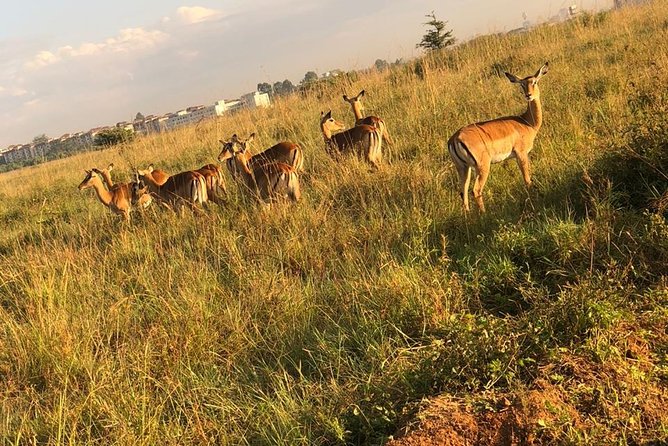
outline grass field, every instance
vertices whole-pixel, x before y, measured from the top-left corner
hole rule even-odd
[[[661,444],[668,441],[668,220],[668,52],[668,2],[656,1],[645,6],[600,14],[514,36],[487,36],[421,60],[423,75],[416,76],[413,62],[387,71],[350,76],[308,94],[279,100],[272,109],[243,112],[182,130],[143,138],[120,148],[92,152],[0,175],[0,436],[3,444],[381,444],[412,429],[444,427],[463,444]],[[129,181],[132,167],[153,164],[172,172],[195,168],[216,159],[219,139],[256,132],[255,151],[287,138],[304,148],[306,172],[301,176],[303,201],[262,210],[252,205],[228,180],[229,203],[200,217],[152,209],[124,224],[100,204],[91,191],[77,191],[85,169],[114,162],[116,181]],[[536,189],[526,192],[515,162],[494,165],[484,193],[488,214],[463,216],[455,172],[444,145],[454,130],[468,123],[521,112],[527,107],[518,87],[508,82],[502,71],[531,75],[547,60],[551,70],[541,82],[544,123],[531,156]],[[351,125],[354,117],[340,94],[354,95],[364,87],[367,112],[384,118],[395,142],[379,172],[352,158],[338,165],[326,155],[318,124],[320,112],[332,109],[334,117]],[[430,417],[435,401],[460,418]]]

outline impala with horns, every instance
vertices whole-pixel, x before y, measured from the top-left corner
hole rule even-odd
[[[392,145],[393,143],[391,140],[384,120],[376,116],[370,116],[364,117],[363,112],[364,108],[360,99],[365,95],[365,89],[359,92],[357,96],[350,98],[344,94],[343,99],[351,105],[355,120],[355,125],[358,126],[363,124],[372,126],[380,130],[383,139],[387,144]]]
[[[93,187],[99,200],[114,213],[123,216],[125,220],[129,222],[133,203],[138,203],[147,191],[146,187],[137,182],[121,184],[116,185],[109,190],[105,188],[102,177],[94,170],[86,171],[85,177],[78,187],[79,191]]]
[[[233,148],[236,143],[243,145],[250,170],[255,166],[269,162],[280,162],[288,165],[298,171],[303,171],[303,165],[304,161],[302,148],[297,144],[287,141],[280,142],[269,148],[257,154],[253,155],[250,150],[249,145],[255,138],[255,133],[252,133],[247,139],[241,140],[235,133],[230,141],[219,141],[222,145],[222,149],[218,157],[219,162],[229,159],[229,154],[233,154]]]
[[[259,201],[274,201],[278,199],[287,197],[296,202],[301,198],[299,179],[297,170],[285,163],[274,161],[257,162],[253,165],[250,164],[246,146],[244,142],[233,136],[232,140],[225,143],[227,148],[221,157],[221,161],[225,161],[232,177],[238,181]]]
[[[381,131],[373,126],[362,124],[336,134],[332,132],[345,129],[345,125],[333,118],[330,110],[326,113],[321,112],[320,126],[325,142],[327,151],[330,155],[335,156],[339,153],[355,153],[361,156],[374,167],[379,168],[382,160],[382,138]]]
[[[140,181],[147,186],[150,193],[156,197],[164,204],[177,210],[186,205],[194,211],[196,204],[202,204],[207,201],[207,192],[205,178],[200,174],[193,171],[186,171],[170,176],[163,183],[159,183],[154,176],[155,170],[151,168],[145,170],[138,170],[137,175]]]
[[[481,213],[485,211],[482,193],[490,172],[490,165],[515,157],[527,188],[531,187],[531,180],[529,154],[533,147],[535,138],[542,124],[543,119],[538,82],[548,71],[547,61],[534,75],[521,79],[506,71],[505,76],[513,83],[519,84],[528,103],[527,109],[522,115],[503,117],[488,121],[468,125],[455,132],[448,141],[448,150],[457,171],[459,179],[460,193],[465,211],[469,211],[468,191],[472,170],[475,170],[476,176],[473,188],[473,196]]]
[[[120,186],[129,185],[133,187],[134,183],[125,183],[115,184],[111,177],[111,172],[114,168],[114,164],[110,163],[106,169],[99,169],[95,168],[91,169],[100,176],[104,181],[106,185],[108,190],[112,190]],[[138,204],[143,208],[147,208],[152,202],[152,198],[150,194],[146,193],[138,197]]]

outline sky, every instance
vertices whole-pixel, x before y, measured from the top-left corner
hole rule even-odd
[[[173,112],[192,105],[211,104],[220,99],[230,99],[255,90],[258,83],[291,80],[295,85],[311,70],[319,74],[334,69],[352,70],[371,67],[377,58],[393,61],[399,58],[410,59],[421,54],[415,47],[425,32],[425,14],[434,11],[438,19],[447,21],[458,41],[475,35],[509,30],[522,26],[524,12],[534,24],[543,21],[573,3],[586,10],[610,7],[612,0],[289,0],[116,0],[112,2],[81,0],[24,0],[5,2],[0,20],[0,150],[11,144],[27,143],[40,134],[53,137],[132,119],[138,111],[146,115]]]

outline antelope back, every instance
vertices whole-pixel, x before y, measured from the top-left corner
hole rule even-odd
[[[303,153],[300,146],[292,142],[284,141],[277,144],[269,148],[262,152],[251,157],[249,163],[249,167],[272,162],[280,162],[286,164],[299,171],[303,171]]]
[[[165,171],[161,169],[155,169],[151,163],[148,168],[148,173],[156,184],[163,185],[171,176]]]
[[[215,198],[218,194],[219,191],[225,191],[225,187],[223,177],[223,171],[219,166],[212,164],[208,164],[195,171],[203,176],[206,186],[208,198]]]
[[[194,171],[185,171],[172,176],[161,186],[160,196],[169,201],[174,201],[179,198],[191,203],[202,203],[206,202],[208,198],[205,178],[200,174]]]
[[[252,172],[259,198],[265,201],[288,197],[297,202],[301,197],[298,174],[296,170],[289,165],[281,162],[272,162],[255,167]]]

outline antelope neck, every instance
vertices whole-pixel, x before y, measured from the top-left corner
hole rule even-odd
[[[101,180],[98,178],[92,183],[92,187],[93,187],[97,195],[99,200],[108,207],[112,200],[112,196],[111,192],[106,189],[102,184]]]
[[[353,110],[356,120],[362,119],[363,117],[361,111],[361,107],[358,102],[354,102],[352,105]]]
[[[530,101],[529,101],[526,112],[519,116],[530,126],[534,128],[536,131],[541,127],[542,123],[542,109],[539,97]]]

